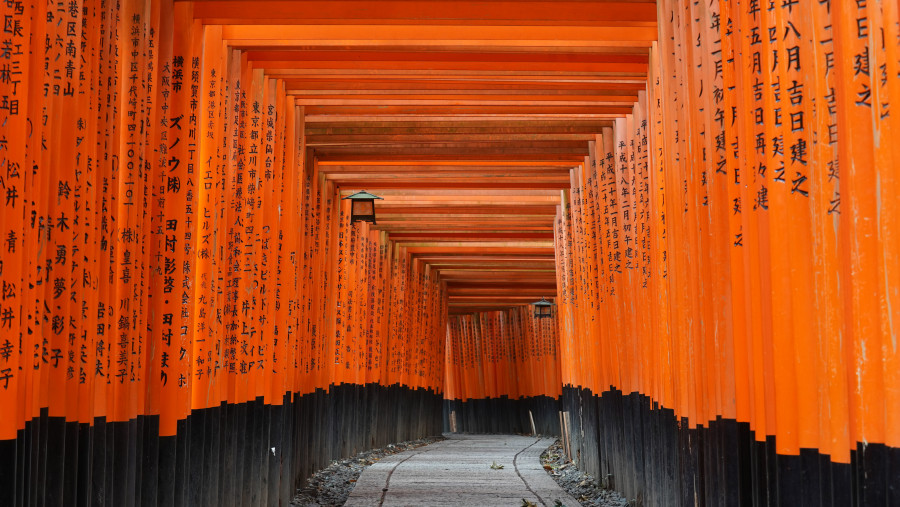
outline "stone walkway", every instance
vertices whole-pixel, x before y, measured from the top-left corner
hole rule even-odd
[[[505,435],[464,435],[450,434],[446,440],[387,457],[366,469],[360,477],[345,506],[489,506],[520,507],[525,499],[538,506],[557,506],[576,507],[581,505],[557,485],[542,467],[539,456],[555,439]],[[494,463],[502,468],[491,468]]]

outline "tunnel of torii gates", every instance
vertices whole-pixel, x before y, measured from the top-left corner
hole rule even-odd
[[[900,110],[900,17],[894,0],[339,1],[5,0],[0,51],[0,505],[286,505],[302,480],[331,461],[366,449],[446,431],[558,433],[575,464],[642,505],[900,506]],[[378,195],[376,223],[350,222],[347,196],[363,189]],[[544,296],[556,303],[554,319],[536,319],[528,304]]]

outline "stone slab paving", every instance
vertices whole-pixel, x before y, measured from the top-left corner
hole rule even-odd
[[[520,507],[525,499],[539,506],[553,507],[558,499],[565,507],[576,507],[581,505],[557,485],[540,464],[540,455],[556,439],[506,435],[468,435],[448,434],[446,440],[387,457],[367,468],[359,478],[345,505],[357,507],[394,506],[489,506]],[[491,469],[493,463],[503,465],[503,469]]]

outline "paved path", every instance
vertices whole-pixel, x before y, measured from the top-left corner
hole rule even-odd
[[[360,477],[345,506],[489,506],[520,507],[525,499],[539,506],[553,507],[558,499],[566,507],[578,507],[580,504],[559,487],[541,466],[540,455],[555,439],[505,435],[464,435],[450,434],[446,440],[387,457],[366,469]],[[503,469],[492,469],[491,465],[496,462]]]

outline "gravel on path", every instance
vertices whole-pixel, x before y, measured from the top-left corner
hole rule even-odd
[[[307,480],[306,485],[298,491],[291,504],[292,507],[331,507],[344,505],[364,469],[385,457],[446,439],[439,436],[392,444],[383,448],[366,451],[352,457],[333,462],[330,466],[317,472]],[[557,484],[584,506],[593,507],[629,507],[629,502],[616,491],[603,488],[598,480],[589,474],[577,469],[574,464],[566,459],[558,440],[541,455],[541,462],[544,468]]]
[[[365,468],[385,457],[446,439],[442,436],[438,436],[392,444],[382,448],[365,451],[352,457],[333,462],[327,467],[313,474],[302,489],[298,490],[297,494],[291,503],[291,507],[331,507],[344,505],[357,480]]]
[[[564,490],[579,501],[582,506],[599,507],[627,507],[631,505],[618,492],[601,487],[599,481],[592,476],[576,468],[575,464],[566,459],[560,442],[559,440],[549,447],[541,456],[541,462],[549,474],[559,485]]]

